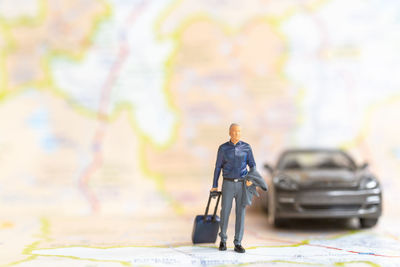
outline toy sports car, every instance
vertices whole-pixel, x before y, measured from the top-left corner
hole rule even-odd
[[[276,226],[282,226],[288,219],[295,218],[359,218],[361,227],[373,227],[377,222],[382,210],[382,200],[380,184],[377,179],[368,169],[367,163],[358,166],[350,156],[342,150],[330,149],[294,149],[285,151],[280,155],[275,169],[267,164],[263,165],[271,174],[270,189],[268,193],[267,204],[269,217],[269,221]]]

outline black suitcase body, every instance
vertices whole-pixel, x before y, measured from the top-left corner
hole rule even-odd
[[[193,229],[192,234],[192,240],[193,244],[204,243],[215,243],[217,236],[219,228],[220,222],[220,218],[216,214],[221,195],[221,192],[210,192],[210,194],[207,205],[204,215],[198,215],[195,217]],[[209,205],[210,207],[211,198],[217,196],[217,200],[214,211],[213,215],[208,215]]]

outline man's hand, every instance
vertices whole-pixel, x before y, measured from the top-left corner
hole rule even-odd
[[[216,188],[213,188],[209,191],[211,192],[218,191],[218,190],[217,186]]]
[[[252,184],[253,183],[249,180],[246,180],[246,184],[247,186],[251,186]]]

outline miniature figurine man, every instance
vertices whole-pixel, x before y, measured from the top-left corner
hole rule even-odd
[[[221,241],[219,246],[219,250],[223,251],[227,249],[226,245],[227,235],[226,235],[229,217],[232,206],[233,198],[235,198],[236,220],[235,224],[234,251],[244,254],[245,250],[241,245],[241,241],[243,236],[244,227],[245,207],[242,203],[244,182],[244,178],[248,172],[247,165],[252,169],[256,166],[253,156],[252,150],[249,144],[240,140],[241,134],[241,128],[237,123],[232,123],[229,129],[230,141],[227,142],[219,146],[214,174],[213,185],[211,192],[218,190],[218,180],[222,169],[223,173],[222,196],[222,205],[220,217],[220,234]],[[253,183],[247,180],[245,185],[249,186]]]

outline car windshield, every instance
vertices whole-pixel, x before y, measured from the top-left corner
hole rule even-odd
[[[341,151],[298,151],[294,152],[288,152],[283,155],[279,161],[278,168],[283,170],[298,169],[354,169],[355,165],[352,159],[348,155]]]

